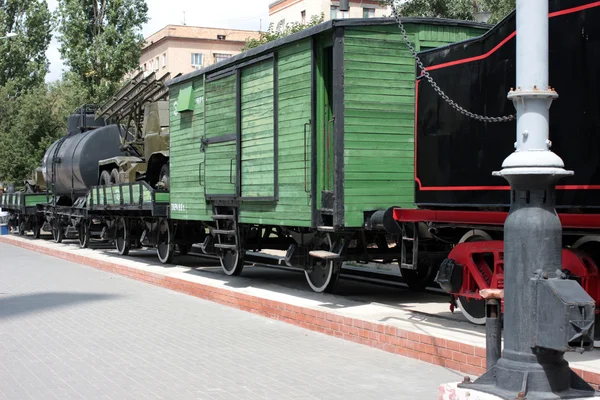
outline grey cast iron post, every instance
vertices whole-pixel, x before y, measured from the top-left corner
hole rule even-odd
[[[549,131],[549,112],[551,104],[559,95],[549,87],[548,0],[517,0],[517,87],[507,95],[517,109],[517,138],[514,152],[503,162],[502,171],[493,174],[506,178],[511,186],[511,208],[505,224],[504,275],[504,351],[498,363],[473,383],[460,385],[508,399],[554,399],[586,397],[594,394],[594,390],[575,374],[564,359],[564,352],[575,349],[584,350],[593,347],[594,302],[576,281],[561,279],[562,261],[562,227],[555,209],[555,185],[559,179],[573,173],[564,169],[563,160],[550,150]]]

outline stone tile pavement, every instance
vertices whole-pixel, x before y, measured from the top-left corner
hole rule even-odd
[[[311,399],[435,399],[439,383],[460,380],[457,374],[444,368],[328,336],[263,317],[12,246],[0,243],[0,399]]]

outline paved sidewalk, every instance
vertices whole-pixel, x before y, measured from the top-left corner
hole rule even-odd
[[[15,399],[291,399],[435,399],[439,383],[459,380],[459,375],[447,369],[317,333],[238,310],[58,259],[0,243],[0,398]]]

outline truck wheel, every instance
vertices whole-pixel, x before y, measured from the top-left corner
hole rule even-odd
[[[120,178],[118,170],[115,168],[111,170],[110,176],[110,180],[111,184],[119,184],[120,182]]]
[[[110,185],[111,181],[111,174],[107,171],[103,171],[100,176],[99,183],[100,186],[105,186]]]
[[[159,183],[163,182],[162,183],[167,191],[170,189],[170,169],[168,164],[166,164],[162,166],[159,176]]]

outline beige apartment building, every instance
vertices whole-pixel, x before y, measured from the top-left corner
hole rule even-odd
[[[154,71],[159,78],[169,71],[172,77],[180,73],[185,74],[228,58],[241,52],[247,38],[259,38],[259,33],[255,31],[199,27],[176,25],[169,25],[147,38],[140,61],[140,69],[148,75]]]
[[[343,12],[339,10],[339,1],[323,0],[278,0],[273,2],[269,6],[269,11],[270,21],[276,25],[283,19],[286,23],[297,22],[308,22],[313,15],[319,15],[323,13],[326,20],[348,18],[370,18],[388,16],[392,13],[389,6],[383,6],[379,0],[366,0],[350,1],[350,10]]]

